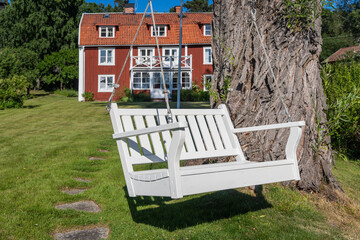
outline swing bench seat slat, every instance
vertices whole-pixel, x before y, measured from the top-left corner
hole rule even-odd
[[[166,123],[166,117],[167,113],[166,109],[118,109],[117,104],[113,103],[110,112],[114,133],[112,138],[116,139],[129,196],[157,196],[170,197],[176,199],[188,195],[276,182],[295,180],[300,180],[296,154],[298,144],[302,134],[302,126],[306,126],[304,122],[297,122],[245,128],[234,129],[227,108],[223,104],[217,109],[172,109],[173,123]],[[245,132],[276,129],[281,128],[290,128],[290,133],[285,151],[287,159],[265,162],[254,162],[246,160],[236,134]],[[181,166],[180,161],[208,158],[217,158],[235,156],[236,162],[217,163],[191,166]],[[140,164],[152,164],[155,163],[167,163],[167,168],[141,171],[134,171],[133,165]]]

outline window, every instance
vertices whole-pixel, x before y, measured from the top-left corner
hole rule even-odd
[[[184,89],[191,89],[191,85],[190,74],[189,72],[182,72],[181,88]],[[173,89],[177,89],[178,73],[176,72],[174,73],[173,74]]]
[[[100,48],[99,51],[99,65],[115,65],[115,49],[113,48]]]
[[[161,79],[161,73],[157,72],[153,72],[155,73],[152,73],[152,77],[153,89],[163,89],[163,83]],[[164,75],[166,87],[169,91],[170,85],[170,77],[171,77],[169,72],[164,72]]]
[[[166,37],[167,35],[167,26],[163,25],[157,25],[156,27],[157,33],[158,35],[156,36],[161,37]],[[155,30],[153,26],[151,26],[151,36],[154,37],[155,37],[156,33],[155,34]]]
[[[100,27],[99,28],[99,37],[102,38],[113,38],[115,35],[115,27],[111,26],[110,27],[104,26]]]
[[[136,72],[138,73],[134,73],[133,78],[133,89],[150,89],[150,74],[145,72]]]
[[[213,75],[204,75],[203,78],[204,82],[203,83],[203,89],[204,91],[208,91],[209,90],[206,86],[206,85],[208,82],[212,83]]]
[[[209,25],[204,25],[204,36],[211,36],[212,34],[211,29],[211,25],[207,24]]]
[[[111,92],[113,91],[114,81],[115,75],[99,75],[98,78],[99,81],[98,86],[98,92]]]
[[[211,47],[205,47],[203,48],[204,52],[204,64],[212,64],[212,51]]]
[[[154,50],[156,49],[152,48],[139,48],[138,51],[138,56],[140,57],[142,57],[137,60],[137,64],[150,63],[151,59],[154,55]]]

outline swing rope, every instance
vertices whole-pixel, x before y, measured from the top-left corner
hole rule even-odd
[[[152,0],[149,0],[148,3],[141,20],[131,45],[126,58],[116,82],[114,85],[112,93],[107,103],[106,108],[109,112],[111,108],[111,103],[115,94],[116,90],[119,86],[119,84],[118,84],[123,73],[127,62],[128,61],[138,35],[145,18],[148,9],[150,6],[153,24],[153,28],[155,31],[155,36],[158,53],[161,72],[161,76],[163,84],[163,89],[164,89],[163,93],[165,94],[165,100],[167,108],[167,119],[169,123],[173,122],[171,110],[169,102],[168,94],[171,93],[167,90],[166,86],[164,74],[162,62],[162,57],[160,53],[160,49],[158,39],[158,32],[156,26],[153,9],[152,2]]]
[[[266,62],[267,63],[270,70],[271,75],[274,81],[276,90],[277,90],[281,103],[283,106],[285,113],[287,117],[287,121],[290,122],[292,121],[288,108],[286,105],[278,83],[277,78],[276,78],[271,64],[270,59],[266,50],[266,47],[264,42],[263,41],[263,37],[260,32],[258,26],[256,22],[256,11],[255,6],[256,0],[252,0],[252,7],[250,11],[252,22],[249,32],[250,33],[253,26],[254,26],[256,31],[259,38],[260,44],[263,50],[265,56]],[[246,41],[241,59],[245,53],[245,49],[249,36],[247,37]]]

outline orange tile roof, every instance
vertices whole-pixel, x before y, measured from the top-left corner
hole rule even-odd
[[[324,61],[322,62],[335,62],[340,60],[344,60],[348,54],[355,53],[356,53],[360,52],[360,46],[352,46],[350,47],[342,48],[337,51],[334,53]]]
[[[110,17],[108,18],[104,18],[104,13],[100,13],[96,14],[84,14],[80,26],[79,46],[100,45],[131,45],[137,29],[143,15],[143,13],[133,14],[113,13],[109,13]],[[213,13],[185,13],[186,17],[183,18],[183,44],[211,44],[211,36],[203,36],[203,24],[211,24]],[[167,37],[159,37],[159,43],[162,45],[177,45],[179,42],[179,31],[180,19],[177,13],[155,13],[155,21],[157,25],[168,25]],[[135,45],[156,45],[155,37],[151,37],[150,26],[152,25],[152,21],[151,17],[146,17],[136,40]],[[116,26],[116,33],[114,38],[99,38],[98,26]]]

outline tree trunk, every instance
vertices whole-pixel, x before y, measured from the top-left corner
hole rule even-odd
[[[219,0],[214,0],[213,41],[214,74],[213,87],[217,92],[223,92],[224,78],[231,77],[230,87],[231,91],[227,93],[226,102],[235,127],[244,127],[275,123],[284,123],[287,119],[279,97],[281,94],[289,111],[293,121],[306,121],[306,126],[298,151],[298,157],[301,179],[297,184],[298,189],[318,192],[322,183],[326,181],[332,188],[341,189],[331,172],[331,165],[333,157],[329,136],[318,148],[319,134],[323,133],[327,123],[325,114],[326,104],[320,73],[319,57],[321,50],[321,19],[317,19],[313,29],[306,31],[293,31],[288,29],[285,22],[280,17],[281,0],[256,0],[256,21],[263,36],[262,42],[266,45],[268,54],[279,86],[280,92],[276,89],[275,82],[271,76],[259,38],[254,28],[249,32],[251,24],[251,17],[250,13],[251,1]],[[288,135],[288,130],[270,131],[239,135],[240,141],[248,158],[257,161],[266,161],[284,158],[284,149]],[[212,100],[212,107],[216,107],[219,103]],[[246,38],[250,32],[250,37],[245,47]],[[241,58],[244,47],[246,53]]]

